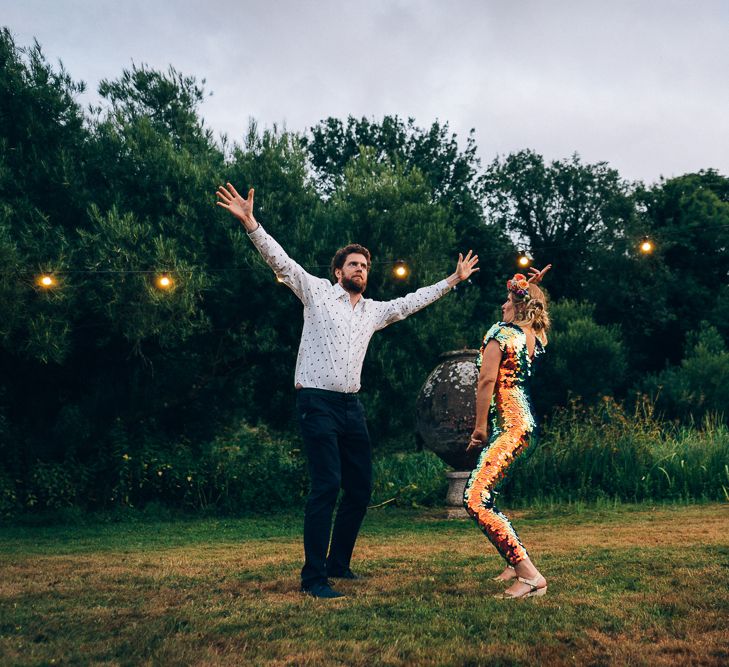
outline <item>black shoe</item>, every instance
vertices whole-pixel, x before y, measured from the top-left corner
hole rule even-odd
[[[309,587],[302,587],[302,591],[311,596],[316,598],[327,599],[331,599],[344,597],[344,594],[334,590],[331,587],[328,583],[322,583],[318,584],[315,584]]]
[[[362,578],[355,574],[351,569],[347,568],[346,570],[342,571],[327,572],[328,576],[332,578],[346,579],[351,580],[357,580]]]

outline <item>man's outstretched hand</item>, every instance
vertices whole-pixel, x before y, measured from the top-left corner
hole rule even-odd
[[[448,282],[451,287],[460,282],[468,278],[480,269],[475,267],[478,262],[478,256],[472,254],[472,250],[470,250],[464,259],[462,253],[459,253],[459,257],[456,269],[452,275],[447,278]]]
[[[220,186],[216,192],[218,198],[217,205],[222,207],[229,211],[232,215],[239,219],[249,233],[253,231],[259,226],[253,215],[254,188],[251,188],[246,199],[242,197],[231,183],[227,183],[227,186]]]

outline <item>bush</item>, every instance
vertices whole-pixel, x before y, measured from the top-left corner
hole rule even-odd
[[[267,430],[239,423],[211,442],[197,449],[184,440],[173,449],[155,444],[148,444],[133,454],[117,451],[111,475],[116,480],[109,497],[114,504],[142,508],[150,503],[196,511],[218,511],[231,514],[287,508],[301,502],[305,487],[304,465],[300,452],[284,440],[273,438]]]
[[[78,494],[84,475],[79,473],[79,469],[71,463],[67,464],[38,462],[31,472],[26,485],[25,503],[28,508],[43,510],[55,510],[72,506],[77,502]]]
[[[0,470],[0,518],[10,518],[16,515],[20,508],[17,495],[15,482],[8,475],[4,474]]]
[[[729,416],[726,411],[729,404],[729,352],[717,328],[704,323],[698,331],[688,336],[689,341],[684,359],[678,367],[669,368],[645,381],[643,389],[656,398],[657,407],[669,417],[699,421],[709,412],[723,414],[725,421]]]
[[[546,412],[554,406],[566,406],[571,397],[578,397],[586,403],[592,403],[604,395],[612,395],[624,385],[627,368],[627,357],[620,330],[617,326],[603,326],[596,324],[593,317],[594,305],[587,303],[578,303],[568,300],[552,305],[551,314],[553,325],[546,354],[539,360],[534,379],[534,397],[540,413]]]

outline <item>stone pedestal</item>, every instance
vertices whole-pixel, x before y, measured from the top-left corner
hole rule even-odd
[[[446,498],[446,518],[451,519],[460,519],[467,518],[468,514],[463,505],[463,499],[466,483],[471,473],[468,471],[445,472],[449,485]]]

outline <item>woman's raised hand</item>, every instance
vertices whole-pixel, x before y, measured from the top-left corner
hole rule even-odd
[[[552,265],[548,264],[544,269],[540,270],[534,267],[530,267],[530,275],[528,279],[528,283],[538,284],[542,279],[547,272],[551,269]]]

